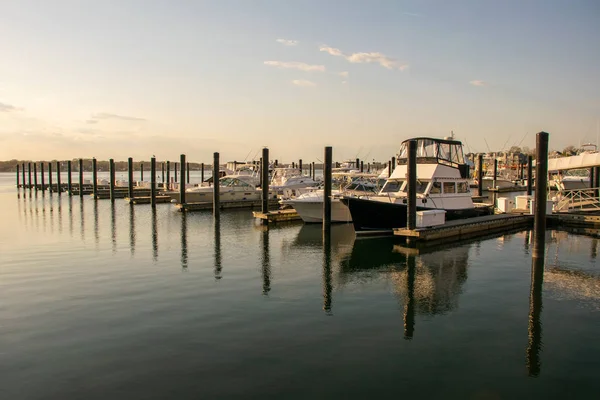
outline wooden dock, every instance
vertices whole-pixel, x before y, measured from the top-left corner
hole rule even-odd
[[[277,210],[264,213],[256,211],[257,212],[253,212],[253,216],[258,219],[265,223],[271,223],[289,221],[297,221],[302,219],[295,209],[285,209],[283,210]]]
[[[262,200],[255,200],[251,201],[245,200],[247,201],[222,201],[219,203],[220,209],[245,208],[260,208],[262,204]],[[178,203],[174,206],[180,211],[188,212],[193,211],[207,211],[213,209],[213,202],[196,202],[194,203],[186,203],[184,204]],[[279,206],[278,199],[270,199],[269,202],[269,208],[278,208]]]
[[[125,197],[125,201],[128,203],[136,205],[145,204],[151,204],[151,196],[141,196],[137,197],[132,197],[134,198]],[[170,196],[162,195],[156,195],[155,198],[157,204],[164,203],[170,203],[172,199],[171,198]]]
[[[404,228],[394,229],[394,235],[406,238],[412,238],[418,242],[421,241],[457,240],[485,234],[498,231],[510,230],[520,227],[530,227],[533,223],[533,215],[500,214],[450,221],[443,225],[425,228],[418,228],[413,230],[409,230]]]
[[[558,226],[563,225],[568,226],[591,227],[596,227],[600,226],[600,214],[596,213],[595,214],[581,213],[557,213],[548,216],[548,221],[551,225]]]

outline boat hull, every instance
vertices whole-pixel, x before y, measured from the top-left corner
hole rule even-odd
[[[323,200],[319,201],[288,201],[287,204],[290,204],[298,213],[305,223],[321,223],[323,219]],[[352,222],[352,218],[348,207],[342,203],[339,199],[332,199],[331,205],[332,217],[332,222],[343,223]]]
[[[379,201],[358,198],[347,197],[340,199],[349,209],[355,231],[384,230],[389,230],[406,227],[407,221],[407,205],[402,203],[391,203]],[[446,209],[446,220],[452,220],[468,218],[484,215],[490,212],[486,209],[475,208],[455,209]],[[417,207],[417,211],[431,210],[434,208]]]

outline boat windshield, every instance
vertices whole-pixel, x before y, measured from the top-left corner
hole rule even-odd
[[[461,142],[454,140],[446,140],[427,138],[417,138],[417,159],[422,162],[424,159],[428,159],[433,162],[455,164],[464,164],[464,156]],[[402,143],[398,156],[398,162],[405,165],[408,155],[408,140]]]
[[[225,177],[220,179],[219,184],[220,182],[220,186],[232,187],[236,186],[241,187],[253,187],[248,183],[243,181],[237,178],[233,178]]]

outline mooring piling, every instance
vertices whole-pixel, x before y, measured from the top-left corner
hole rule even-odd
[[[45,180],[44,167],[44,163],[42,162],[40,162],[40,171],[41,183],[41,187],[42,191],[45,191]],[[24,185],[24,180],[23,183]]]
[[[315,166],[315,162],[314,161],[311,163],[312,167],[312,179],[315,180],[316,178]]]
[[[204,182],[204,178],[205,164],[203,163],[201,163],[201,183],[200,185],[201,187]]]
[[[355,161],[355,166],[356,170],[359,170],[360,166],[360,161],[358,157],[357,157]]]
[[[595,167],[596,172],[595,173],[595,177],[594,188],[596,188],[597,192],[595,195],[596,196],[600,196],[600,167]]]
[[[594,188],[595,178],[595,167],[591,167],[590,169],[589,167],[589,188]]]
[[[17,163],[16,168],[16,185],[18,189],[20,185],[20,167]]]
[[[69,196],[72,196],[72,162],[73,161],[69,160],[67,162],[67,189],[69,193]]]
[[[133,167],[133,158],[129,157],[128,160],[128,197],[133,200],[134,195],[133,190],[134,186],[133,185],[133,172],[134,174]],[[133,201],[129,204],[133,205]]]
[[[110,199],[114,204],[115,198],[115,166],[114,159],[111,158],[109,161],[109,188]]]
[[[392,164],[391,160],[388,160],[388,178],[391,177]]]
[[[163,184],[163,188],[164,187],[165,177],[165,164],[163,161],[161,164],[161,170],[162,174],[161,176],[161,180]]]
[[[189,185],[190,182],[190,164],[188,161],[186,164],[186,180]]]
[[[22,187],[25,188],[26,184],[26,178],[25,163],[22,163]]]
[[[56,166],[57,184],[57,191],[59,195],[62,195],[61,178],[61,165],[60,161],[56,161]]]
[[[142,161],[140,164],[140,182],[143,182],[144,180],[144,165]]]
[[[269,195],[269,183],[268,178],[269,166],[269,151],[266,147],[262,149],[262,155],[261,178],[262,183],[261,190],[262,188],[261,198],[262,202],[261,203],[261,209],[262,213],[268,213]],[[301,160],[300,163],[301,166]]]
[[[186,158],[185,154],[181,154],[180,157],[180,163],[181,173],[180,175],[182,179],[179,185],[180,203],[182,205],[186,204],[185,193],[186,195],[185,188],[185,179],[184,179],[186,175]]]
[[[167,161],[166,164],[166,181],[165,190],[170,190],[170,161]]]
[[[93,177],[92,175],[93,192],[93,196],[96,201],[97,199],[98,193],[98,189],[97,168],[97,161],[95,157],[92,160],[92,171]]]
[[[52,173],[52,163],[50,162],[48,162],[48,174],[49,192],[51,193],[53,192],[53,188]]]
[[[364,171],[364,163],[361,159],[360,164],[360,172],[363,173]]]
[[[34,162],[33,164],[34,172],[33,176],[34,180],[34,187],[36,192],[38,191],[37,176],[37,162]]]
[[[300,173],[302,176],[303,172],[303,166],[302,159],[299,159],[298,165],[299,167]]]
[[[323,206],[323,231],[329,234],[331,223],[331,201],[332,179],[332,146],[327,146],[324,150],[324,183]]]
[[[178,164],[179,163],[175,162],[174,169],[174,182],[177,183],[178,181]]]
[[[530,154],[528,157],[527,170],[527,195],[530,196],[532,195],[533,175],[533,158]]]
[[[498,161],[495,157],[494,159],[493,172],[493,188],[497,188],[497,181],[498,165]]]
[[[83,176],[84,169],[83,166],[83,160],[81,157],[78,161],[79,173],[79,197],[82,198],[83,198],[84,194],[83,181],[84,183]]]
[[[410,140],[408,143],[408,152],[407,175],[408,184],[407,195],[407,229],[412,230],[416,228],[416,197],[417,173],[416,169],[417,167],[416,163],[417,155],[417,144],[416,140]]]
[[[32,189],[32,177],[31,162],[29,162],[28,165],[28,188],[31,189]]]
[[[543,258],[545,243],[546,221],[547,180],[548,170],[548,145],[549,135],[546,131],[537,133],[536,154],[535,211],[534,218],[534,241],[533,256]]]
[[[151,165],[151,207],[154,208],[156,207],[156,158],[152,157],[150,161]],[[153,224],[154,222],[153,228],[155,228],[155,222],[156,216],[154,212],[153,214]]]
[[[483,196],[483,156],[482,154],[478,154],[477,167],[477,178],[478,196]]]
[[[394,157],[396,156],[392,157],[391,162],[392,167],[391,168],[390,176],[391,176],[391,172],[392,174],[396,167],[396,157]]]
[[[213,155],[213,169],[212,173],[213,187],[213,217],[220,217],[220,196],[219,173],[219,153],[215,152]]]

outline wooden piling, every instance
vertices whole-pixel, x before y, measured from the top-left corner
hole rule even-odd
[[[200,185],[201,187],[204,182],[204,176],[205,164],[203,163],[201,163],[201,183]]]
[[[40,165],[41,187],[43,192],[45,189],[45,181],[44,168],[44,164],[42,161],[40,164]],[[23,180],[23,186],[25,182]]]
[[[329,234],[331,223],[331,201],[332,179],[332,146],[327,146],[324,150],[324,183],[323,206],[323,231]]]
[[[299,159],[299,163],[298,164],[300,172],[300,174],[303,174],[303,166],[302,159]]]
[[[67,162],[67,187],[69,195],[70,196],[72,196],[72,162],[73,161],[69,160]]]
[[[540,132],[537,134],[536,153],[535,204],[534,227],[534,238],[533,257],[544,258],[546,223],[546,211],[547,189],[548,161],[548,146],[549,134],[545,132]]]
[[[213,216],[217,219],[220,215],[220,196],[219,173],[219,153],[215,152],[213,155],[213,169],[212,173],[213,179]]]
[[[533,159],[531,155],[528,156],[527,171],[527,195],[530,196],[532,195],[532,191],[533,179],[532,174],[533,176],[533,169],[532,162],[533,164]]]
[[[111,158],[109,161],[109,186],[110,199],[114,204],[115,198],[115,166],[114,159]]]
[[[57,191],[59,195],[62,195],[61,178],[61,165],[60,161],[57,161],[56,164],[57,185]]]
[[[128,160],[128,196],[130,199],[134,197],[133,187],[133,172],[134,174],[133,167],[133,158],[129,157]]]
[[[190,182],[190,165],[188,161],[186,164],[186,180],[189,185]]]
[[[167,161],[166,164],[166,183],[165,190],[170,190],[170,161]]]
[[[483,196],[483,156],[482,154],[478,154],[477,174],[478,190],[478,196]]]
[[[34,175],[33,173],[34,181],[34,187],[36,192],[38,191],[37,172],[37,163],[35,162],[33,163],[34,171]]]
[[[392,167],[391,170],[390,175],[391,177],[391,172],[392,174],[396,167],[396,158],[394,157],[392,157],[391,162]]]
[[[163,161],[161,164],[161,172],[162,170],[161,180],[163,184],[163,188],[164,188],[165,178],[165,164]]]
[[[598,197],[600,197],[600,167],[595,167],[595,179],[594,186],[597,190],[597,192],[595,195]]]
[[[83,185],[84,180],[83,179],[83,174],[84,170],[83,165],[83,159],[80,158],[78,161],[79,173],[79,197],[82,198],[83,198],[84,194]]]
[[[390,159],[388,162],[388,178],[391,177],[392,165],[392,163]]]
[[[269,199],[269,185],[268,176],[269,166],[268,168],[269,160],[269,152],[268,148],[262,148],[262,155],[261,178],[262,183],[261,190],[262,188],[261,198],[262,202],[261,203],[261,209],[262,213],[266,213],[270,210],[268,209]]]
[[[185,154],[181,154],[180,156],[181,180],[179,187],[180,197],[180,204],[186,204],[185,193],[186,195],[185,188],[186,164],[186,158]]]
[[[31,166],[31,162],[29,162],[28,165],[28,188],[31,189],[32,189],[32,175]]]
[[[93,195],[94,199],[97,200],[98,190],[97,166],[97,161],[95,157],[92,160],[92,171],[93,177],[92,175]]]
[[[594,188],[595,178],[594,174],[595,172],[595,167],[591,167],[589,170],[589,188]]]
[[[359,170],[360,168],[360,162],[359,158],[356,158],[355,162],[355,166],[356,170]]]
[[[361,159],[360,164],[360,172],[363,173],[364,171],[364,163]]]
[[[152,157],[150,163],[151,161],[151,207],[154,208],[156,207],[156,158]],[[153,213],[154,217],[155,219],[155,213],[154,215]]]
[[[17,163],[16,170],[16,185],[18,189],[20,185],[20,174],[19,176],[20,171],[20,167]]]
[[[52,164],[50,161],[48,164],[48,174],[49,188],[49,192],[52,193],[53,191],[52,173]]]
[[[144,164],[142,163],[140,163],[140,182],[143,182],[144,180]]]
[[[411,230],[416,228],[416,211],[417,189],[416,191],[417,181],[416,161],[417,155],[417,144],[416,140],[410,140],[408,143],[408,153],[407,176],[407,183],[408,187],[407,194],[407,229]]]
[[[311,163],[312,167],[312,179],[315,180],[316,178],[315,166],[315,162],[313,162]]]
[[[176,162],[174,166],[174,182],[177,183],[178,181],[178,163]]]
[[[277,167],[278,167],[278,161],[276,158],[275,161],[274,166]]]
[[[497,179],[498,165],[498,161],[495,157],[494,159],[493,174],[493,188],[497,188]]]
[[[22,163],[22,187],[25,188],[26,184],[26,178],[25,163]]]

